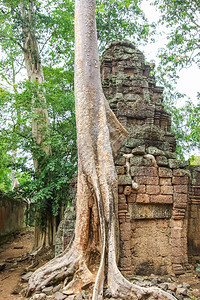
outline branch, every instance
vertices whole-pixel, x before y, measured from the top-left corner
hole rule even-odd
[[[46,45],[46,44],[51,38],[51,34],[50,37],[47,38],[42,47],[40,51],[41,54],[43,50]]]
[[[0,35],[0,39],[9,39],[10,40],[19,46],[22,50],[22,51],[26,52],[28,50],[24,48],[20,43],[21,42],[19,42],[15,39],[12,37],[7,36],[1,32]]]

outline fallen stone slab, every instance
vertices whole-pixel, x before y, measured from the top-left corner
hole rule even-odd
[[[62,300],[67,299],[66,295],[64,295],[64,294],[60,292],[56,292],[54,295],[55,300]]]
[[[45,293],[39,293],[41,294],[36,294],[31,297],[30,300],[46,300],[47,298]]]
[[[48,295],[52,293],[53,289],[53,286],[48,286],[50,287],[44,287],[46,288],[42,289],[42,292]]]

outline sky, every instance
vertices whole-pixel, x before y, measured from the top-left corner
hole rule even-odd
[[[193,103],[197,104],[198,101],[196,96],[198,91],[199,92],[200,92],[199,83],[200,73],[200,69],[195,65],[193,65],[189,68],[187,68],[180,70],[178,74],[180,78],[177,83],[177,90],[181,93],[183,93],[190,97]],[[141,48],[145,55],[146,60],[149,61],[154,60],[156,64],[157,61],[158,63],[157,53],[158,55],[158,49],[164,46],[166,42],[166,38],[163,34],[162,38],[161,36],[157,37],[155,43],[152,44],[152,43],[147,46]],[[155,6],[151,5],[152,1],[150,0],[142,0],[142,9],[144,10],[145,14],[149,21],[150,22],[154,22],[158,20],[159,18],[159,13],[155,8]],[[162,30],[166,30],[163,26]]]
[[[200,92],[200,86],[199,82],[200,74],[200,69],[194,63],[191,67],[182,69],[178,73],[179,78],[177,82],[177,90],[181,93],[186,94],[186,96],[183,100],[176,104],[177,107],[181,107],[185,103],[186,99],[190,98],[190,99],[195,105],[199,103],[197,97],[197,93]],[[151,61],[152,60],[158,63],[158,59],[157,57],[158,53],[158,49],[165,46],[166,41],[166,37],[163,33],[163,35],[156,38],[155,43],[150,43],[144,47],[140,47],[140,49],[144,54],[147,61]],[[142,8],[149,22],[156,22],[159,18],[159,13],[151,3],[154,2],[151,0],[142,0]],[[185,158],[188,159],[191,155],[200,156],[200,152],[198,148],[191,150],[189,153],[185,153]],[[167,29],[163,27],[161,28],[164,33]]]

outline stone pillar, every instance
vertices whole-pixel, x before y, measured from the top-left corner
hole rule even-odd
[[[190,183],[190,191],[189,198],[190,196],[189,207],[188,229],[188,252],[189,260],[191,263],[195,263],[199,261],[200,259],[200,167],[198,166],[190,166],[190,169],[192,177]]]
[[[189,184],[188,172],[184,170],[178,169],[173,170],[173,176],[172,181],[174,190],[173,199],[174,204],[173,205],[173,212],[171,222],[171,234],[172,256],[172,265],[174,273],[177,275],[183,274],[186,270],[188,265],[187,246],[187,239],[188,217],[188,199],[189,187],[188,182]]]

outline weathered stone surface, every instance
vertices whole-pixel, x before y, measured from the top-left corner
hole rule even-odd
[[[121,194],[123,193],[124,189],[124,187],[120,185],[118,187],[118,193]]]
[[[156,195],[160,193],[160,186],[158,185],[148,185],[147,184],[146,189],[147,194],[151,194]]]
[[[178,169],[177,169],[173,171],[173,176],[179,176],[177,177],[181,176],[179,177],[185,176],[189,176],[190,174],[188,170]]]
[[[168,205],[165,205],[159,206],[155,204],[146,204],[134,203],[129,206],[130,216],[131,214],[131,219],[167,219],[171,218],[172,214],[172,207]]]
[[[126,203],[126,196],[124,194],[120,194],[118,197],[119,201],[119,203]]]
[[[159,171],[159,177],[166,178],[172,177],[172,170],[168,168],[160,167],[158,173]]]
[[[53,291],[52,292],[54,293],[60,291],[62,289],[62,285],[60,284],[58,285],[57,285],[53,287]]]
[[[116,159],[115,160],[115,165],[124,166],[126,164],[126,160],[125,157],[121,156]]]
[[[67,298],[68,297],[61,292],[56,292],[54,295],[55,300],[63,300]]]
[[[118,184],[121,185],[131,185],[132,184],[132,180],[131,176],[123,175],[119,175],[118,178]]]
[[[138,203],[149,203],[149,196],[146,194],[137,194],[136,201]]]
[[[136,194],[130,193],[132,194],[128,195],[127,199],[128,203],[132,203],[136,202]]]
[[[47,298],[45,293],[39,293],[41,294],[36,294],[31,297],[30,300],[46,300]]]
[[[168,159],[169,167],[173,169],[177,169],[179,166],[179,164],[177,160],[175,159]]]
[[[116,166],[116,171],[118,175],[124,175],[125,171],[125,170],[124,166]]]
[[[170,178],[160,178],[160,185],[169,186],[172,184],[172,179]]]
[[[162,186],[161,187],[161,194],[164,195],[172,195],[174,191],[173,188],[173,186],[168,185],[170,186],[164,185]]]
[[[150,154],[151,154],[155,156],[159,156],[164,154],[164,152],[163,151],[158,149],[158,148],[151,146],[147,148],[147,153]]]
[[[168,166],[168,159],[164,156],[157,156],[156,159],[157,165],[160,166]]]
[[[188,186],[186,185],[175,185],[174,188],[174,192],[176,193],[180,193],[187,194],[188,192]]]
[[[145,145],[140,145],[142,146],[139,146],[133,149],[132,152],[132,153],[136,155],[136,154],[139,155],[144,155],[145,153]]]
[[[167,204],[171,204],[173,203],[173,199],[172,195],[151,195],[150,198],[150,202],[153,203]]]
[[[131,165],[138,166],[142,165],[143,159],[143,157],[141,156],[135,156],[131,158],[130,159],[130,165],[133,166]]]
[[[46,288],[42,289],[42,292],[48,295],[50,295],[53,291],[53,286],[48,286],[50,287],[44,287]]]
[[[187,176],[181,177],[180,177],[173,176],[172,181],[173,184],[176,185],[187,185],[189,180],[188,181],[188,177]]]
[[[136,166],[132,166],[131,169],[131,176],[141,176],[156,177],[157,175],[157,168],[153,167],[146,167],[142,166],[138,167]]]
[[[132,187],[130,186],[125,186],[124,189],[124,194],[126,195],[130,195],[132,190]]]
[[[187,219],[189,214],[191,219],[189,223],[190,241],[189,239],[190,253],[200,254],[200,244],[199,240],[200,232],[199,222],[194,221],[200,216],[200,197],[200,169],[192,179],[193,186],[190,190],[191,206],[188,205],[188,193],[189,175],[188,171],[182,169],[183,165],[179,164],[176,158],[175,148],[176,144],[174,136],[171,132],[171,121],[162,104],[163,98],[162,94],[163,89],[156,86],[155,78],[150,75],[150,66],[146,64],[142,53],[128,44],[117,42],[111,44],[104,54],[101,67],[102,73],[103,89],[111,107],[119,120],[128,130],[130,134],[124,141],[115,162],[119,180],[119,215],[121,248],[120,253],[120,269],[129,270],[135,268],[131,271],[146,274],[165,274],[169,273],[182,274],[187,264]],[[175,294],[175,288],[168,286],[168,290]],[[176,297],[185,297],[180,294]],[[129,227],[131,218],[131,230]]]
[[[176,193],[175,195],[174,193],[174,202],[181,203],[187,203],[188,199],[188,195],[186,194],[180,194]]]
[[[158,185],[159,183],[159,179],[158,177],[144,176],[134,176],[134,178],[135,182],[139,184],[140,185],[147,185],[145,184],[154,185]]]

